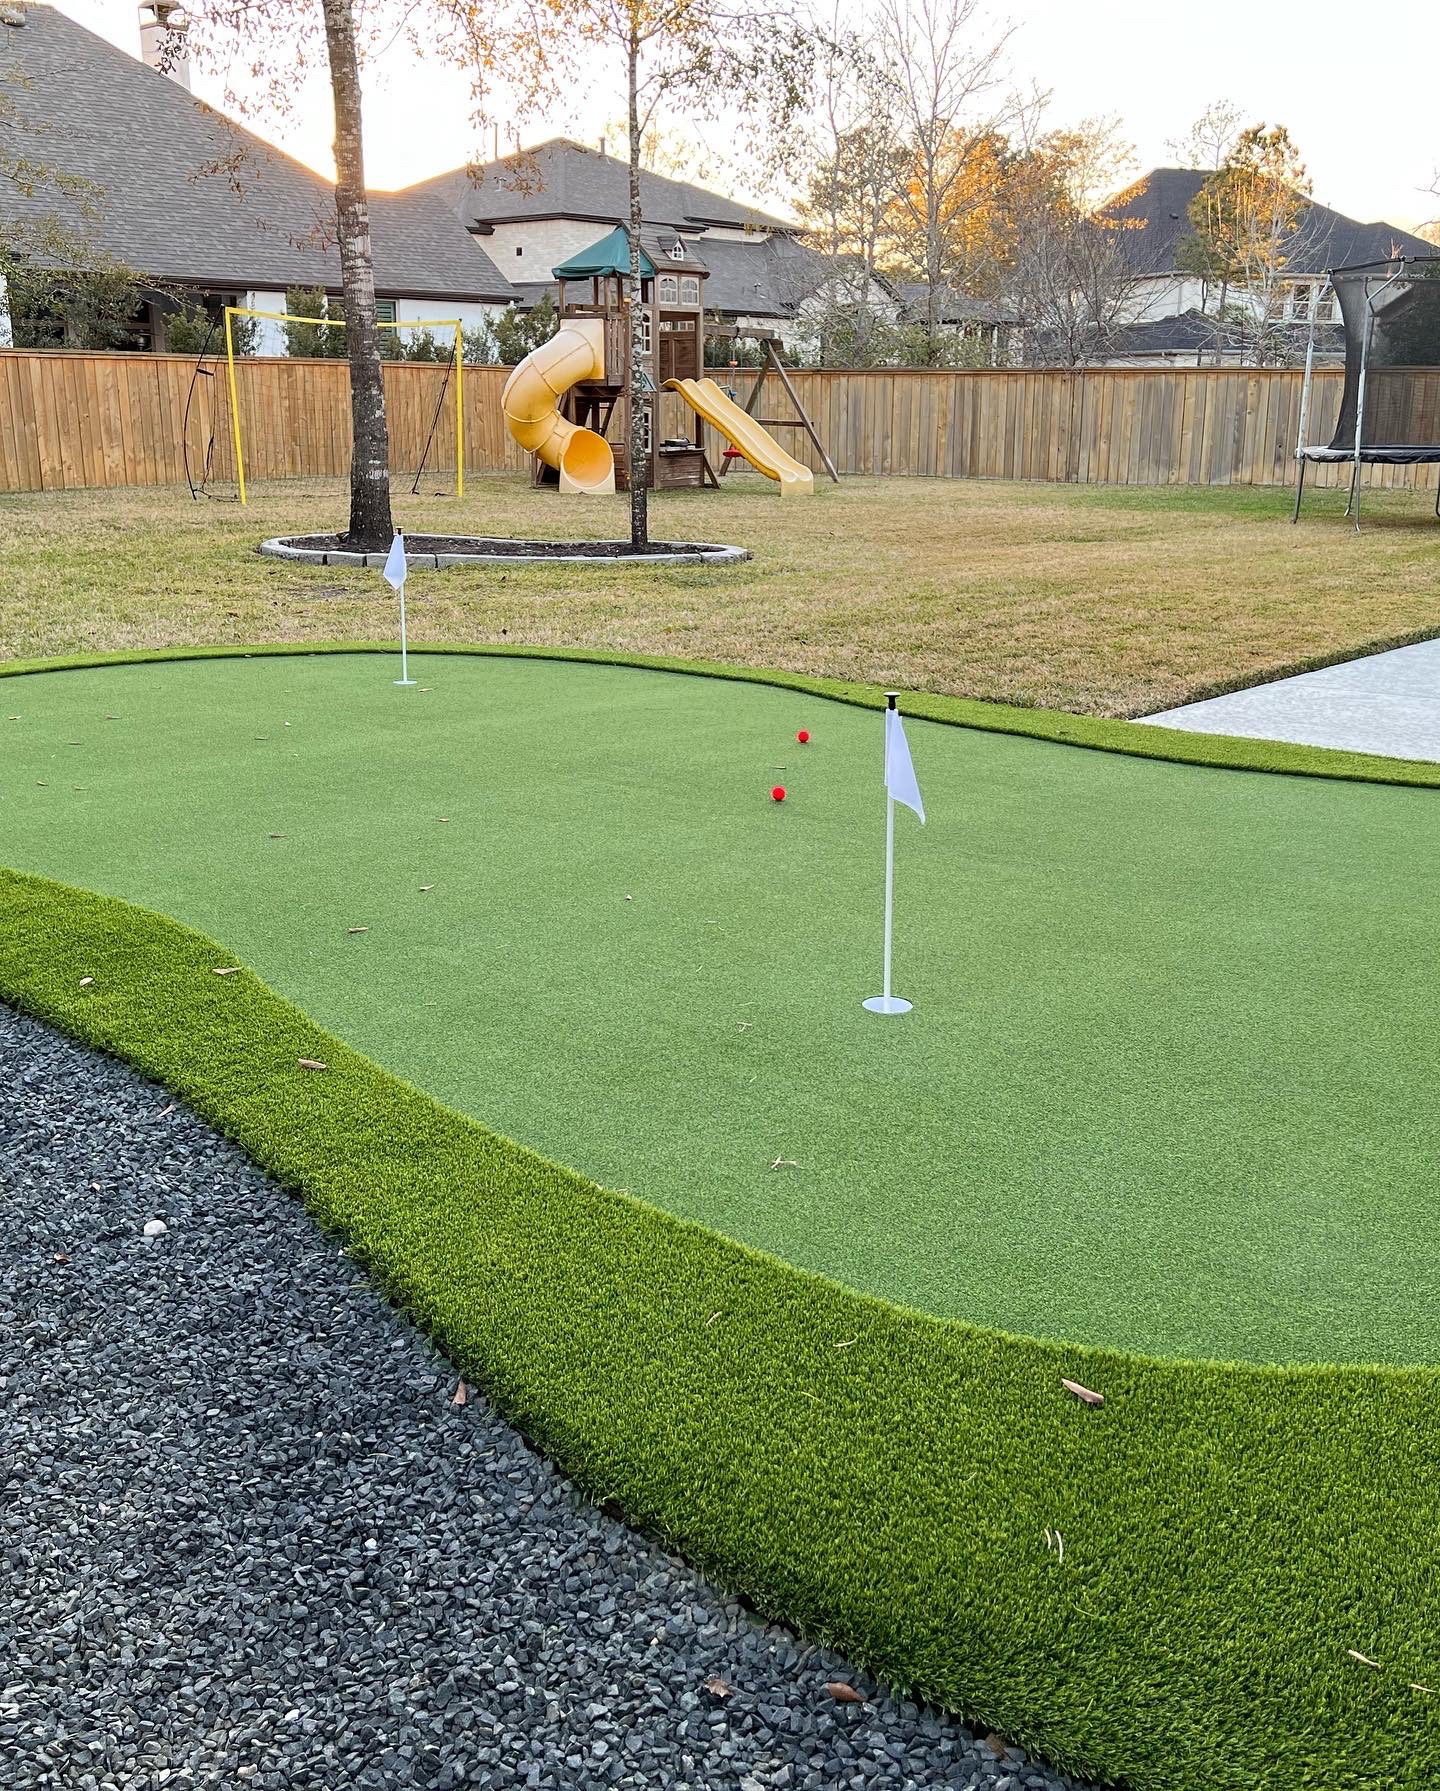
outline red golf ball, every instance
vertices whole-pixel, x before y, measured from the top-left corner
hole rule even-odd
[[[798,742],[802,744],[808,743],[810,738],[809,730],[802,729],[798,731],[796,738]]]
[[[777,785],[772,788],[770,793],[773,800],[778,803],[784,801],[786,797],[786,791],[784,786]]]

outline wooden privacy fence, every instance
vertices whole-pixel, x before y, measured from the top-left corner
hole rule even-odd
[[[842,473],[1131,484],[1284,484],[1293,479],[1302,377],[1298,369],[1118,368],[1069,371],[815,370],[792,373],[796,389]],[[212,483],[234,480],[235,466],[223,363],[210,362],[198,379],[192,357],[0,350],[0,492],[175,483],[208,470]],[[345,474],[349,455],[348,370],[343,362],[254,358],[236,365],[247,476],[256,480]],[[454,473],[453,390],[441,365],[392,363],[384,369],[394,465],[397,472],[417,469],[429,435],[427,474]],[[498,403],[508,368],[467,365],[464,382],[467,471],[522,471],[526,460],[506,432]],[[1328,442],[1339,402],[1342,375],[1329,367],[1315,375],[1309,440]],[[1367,484],[1434,486],[1437,468],[1370,467]],[[662,397],[662,434],[695,436],[698,421],[674,394]],[[784,446],[818,471],[820,465],[802,431],[780,431]],[[789,404],[772,379],[758,407],[766,415],[784,415]],[[1344,483],[1348,467],[1312,468],[1317,484]],[[742,370],[732,377],[742,404],[755,375]]]

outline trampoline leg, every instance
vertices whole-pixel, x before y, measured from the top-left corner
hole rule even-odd
[[[1436,517],[1440,519],[1440,480],[1437,481],[1435,512]]]
[[[1306,471],[1306,462],[1302,457],[1299,462],[1299,469],[1292,525],[1297,524],[1300,517]],[[1437,494],[1437,515],[1440,515],[1440,494]]]
[[[1352,468],[1352,475],[1344,515],[1347,519],[1354,513],[1356,517],[1356,526],[1358,530],[1358,507],[1360,470],[1357,462]]]

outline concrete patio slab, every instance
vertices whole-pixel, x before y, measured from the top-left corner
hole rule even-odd
[[[1440,762],[1440,640],[1429,640],[1139,718],[1149,724],[1187,730],[1332,747],[1396,757]]]

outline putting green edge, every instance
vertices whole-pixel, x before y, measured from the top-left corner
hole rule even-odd
[[[1440,786],[1440,764],[1282,742],[1184,731],[1136,722],[919,692],[906,692],[903,707],[907,715],[983,731],[1025,736],[1086,749],[1215,768],[1415,786]],[[862,707],[883,708],[885,691],[873,685],[763,668],[580,648],[492,644],[412,643],[409,655],[494,656],[609,665],[762,684]],[[20,660],[0,665],[0,677],[121,665],[220,658],[365,653],[396,654],[395,642],[362,641],[199,645]]]
[[[578,1483],[776,1617],[848,1653],[882,1681],[945,1704],[1078,1774],[1147,1791],[1416,1791],[1435,1782],[1439,1746],[1440,1639],[1440,1370],[1267,1367],[1145,1359],[1000,1335],[871,1300],[589,1182],[438,1104],[329,1036],[247,970],[219,979],[224,948],[163,916],[90,892],[0,870],[0,996],[154,1077],[236,1141],[345,1239],[381,1287]],[[1063,1375],[1104,1392],[1102,1408],[1084,1407],[1059,1385]]]

